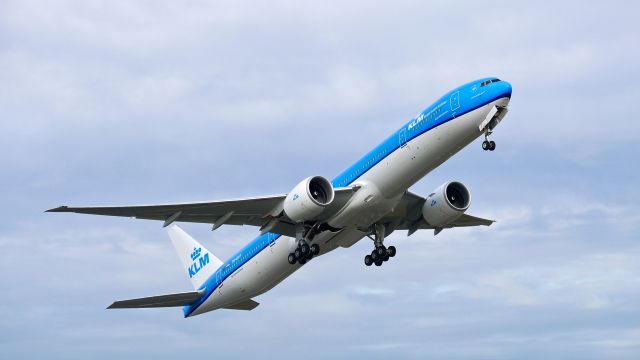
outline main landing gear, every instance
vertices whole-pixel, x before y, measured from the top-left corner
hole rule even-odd
[[[304,240],[299,240],[296,250],[288,255],[288,262],[292,265],[297,262],[302,265],[304,264],[315,256],[319,254],[320,248],[318,244],[314,244],[310,245]]]
[[[366,266],[371,266],[373,263],[377,266],[381,266],[385,262],[396,255],[396,248],[393,246],[385,247],[383,243],[385,235],[385,229],[384,225],[380,224],[375,224],[374,228],[375,234],[374,244],[375,248],[370,255],[365,255],[364,261]]]
[[[317,244],[309,244],[304,235],[306,229],[300,227],[297,231],[296,237],[297,239],[297,246],[294,252],[290,253],[288,256],[288,262],[292,265],[298,263],[302,265],[313,258],[313,257],[318,255],[320,251],[320,246]],[[311,235],[312,230],[306,230],[307,236]]]

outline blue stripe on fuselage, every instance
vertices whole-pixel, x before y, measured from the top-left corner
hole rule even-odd
[[[510,85],[508,91],[495,89],[490,86],[480,88],[480,83],[495,78],[484,78],[466,84],[447,93],[367,154],[332,180],[332,186],[337,187],[347,186],[360,177],[403,145],[401,138],[401,131],[405,132],[406,143],[436,127],[472,111],[498,99],[511,96]],[[206,289],[204,295],[197,301],[183,308],[184,316],[188,316],[207,300],[212,293],[232,274],[250,260],[281,237],[281,234],[267,233],[254,239],[223,264],[199,289]],[[450,103],[450,98],[458,92],[458,106],[454,111]],[[485,94],[479,95],[482,89]]]

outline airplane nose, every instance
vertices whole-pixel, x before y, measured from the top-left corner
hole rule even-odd
[[[512,92],[512,88],[511,84],[505,81],[502,81],[496,84],[500,84],[500,86],[499,90],[502,96],[511,98]]]

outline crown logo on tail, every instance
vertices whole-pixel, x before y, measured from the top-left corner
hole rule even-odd
[[[194,261],[200,256],[201,252],[201,248],[195,248],[194,246],[194,249],[190,256],[193,261]]]

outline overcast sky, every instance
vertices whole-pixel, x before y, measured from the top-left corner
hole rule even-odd
[[[434,1],[352,2],[252,1],[0,1],[0,358],[103,359],[245,358],[250,357],[325,359],[639,359],[640,355],[640,174],[640,123],[632,111],[640,99],[638,7],[629,2],[595,2]],[[411,189],[422,196],[449,179],[463,181],[472,192],[471,214],[498,220],[489,228],[446,230],[434,238],[432,232],[394,233],[387,241],[398,248],[398,255],[380,268],[363,266],[363,258],[373,245],[367,240],[314,260],[270,292],[256,299],[262,304],[252,312],[219,311],[184,320],[180,309],[105,311],[113,300],[191,290],[168,238],[159,222],[68,214],[44,214],[43,210],[60,205],[101,205],[195,201],[286,192],[309,175],[334,176],[448,90],[484,76],[498,76],[514,85],[510,111],[495,133],[496,152],[483,152],[478,139]],[[188,224],[183,227],[223,259],[257,235],[257,229],[227,226],[212,233],[206,225]]]

